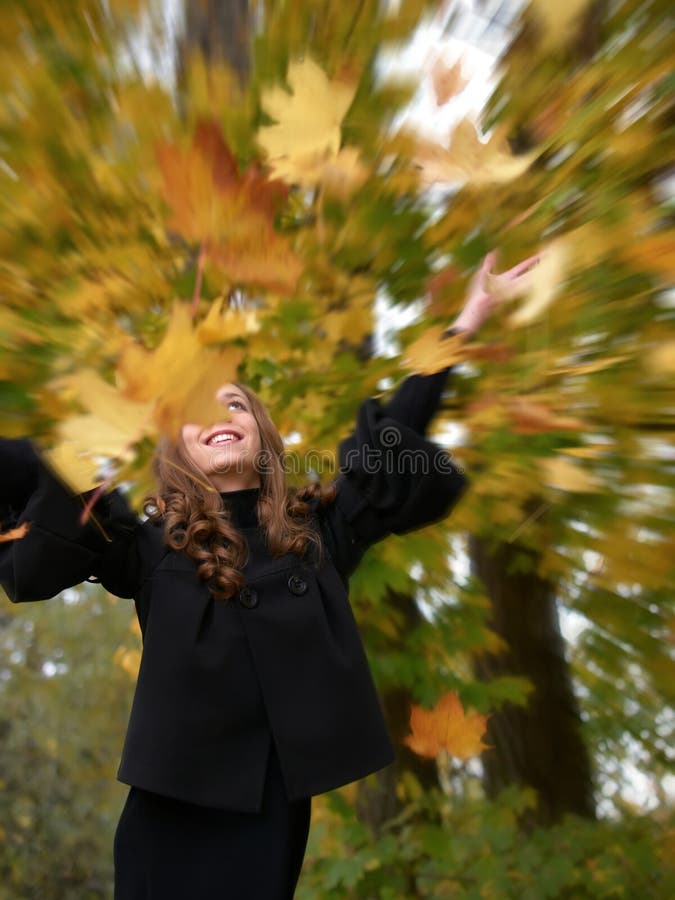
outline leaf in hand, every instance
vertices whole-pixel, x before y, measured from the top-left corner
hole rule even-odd
[[[411,735],[404,738],[403,743],[418,755],[430,758],[436,757],[443,750],[460,759],[467,759],[490,747],[482,742],[487,716],[473,713],[466,714],[455,690],[443,695],[431,711],[413,704],[411,709],[410,720]]]
[[[540,252],[538,264],[515,280],[505,281],[498,275],[487,274],[486,279],[486,289],[499,303],[520,296],[524,297],[524,301],[507,319],[509,326],[516,327],[529,324],[544,313],[558,294],[564,282],[569,264],[570,255],[567,242],[562,238],[558,238]]]
[[[131,459],[133,445],[147,434],[152,433],[152,403],[137,402],[122,395],[119,389],[106,381],[97,373],[91,370],[83,370],[63,377],[53,383],[57,390],[74,399],[85,408],[86,413],[62,419],[57,427],[57,439],[53,447],[42,451],[45,458],[57,475],[77,493],[89,490],[101,481],[99,474],[101,456],[123,461]]]

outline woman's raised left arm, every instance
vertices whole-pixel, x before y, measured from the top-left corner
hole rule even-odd
[[[469,479],[448,453],[425,437],[427,425],[436,413],[451,367],[431,375],[409,375],[387,403],[372,397],[361,403],[354,432],[340,444],[336,500],[321,514],[324,537],[338,569],[346,581],[368,547],[390,534],[403,534],[446,518],[470,485]],[[490,275],[495,255],[489,253],[471,282],[463,309],[443,338],[460,331],[473,335],[490,315],[497,302],[488,289],[488,276],[499,284],[515,281],[528,271],[539,257],[531,257],[502,275]]]

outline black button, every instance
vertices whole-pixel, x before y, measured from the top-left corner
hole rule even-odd
[[[244,606],[248,608],[254,608],[258,603],[258,599],[256,590],[250,587],[242,587],[239,592],[239,602]]]
[[[291,575],[288,580],[288,587],[291,592],[296,595],[301,595],[305,593],[308,588],[307,582],[301,577],[297,575]]]

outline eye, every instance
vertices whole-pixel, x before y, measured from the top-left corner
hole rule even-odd
[[[236,406],[237,407],[241,409],[245,409],[244,405],[240,400],[236,399],[232,399],[227,403],[228,407]]]

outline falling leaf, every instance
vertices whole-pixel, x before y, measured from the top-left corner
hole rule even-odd
[[[531,398],[521,396],[508,398],[507,403],[514,433],[544,433],[560,430],[585,431],[587,424],[584,420],[575,417],[559,415],[555,410],[545,403]]]
[[[196,331],[197,337],[202,344],[210,344],[230,340],[237,337],[255,333],[261,328],[255,310],[246,310],[224,307],[228,299],[224,296],[213,301],[207,315],[199,324]]]
[[[610,453],[612,448],[606,444],[600,444],[590,445],[591,444],[578,447],[565,447],[561,452],[572,457],[592,459],[598,459],[603,457]]]
[[[537,156],[536,152],[514,156],[508,147],[503,126],[484,143],[480,140],[474,124],[470,119],[464,119],[452,130],[449,147],[427,140],[417,140],[415,161],[418,166],[420,180],[424,185],[449,182],[468,182],[476,186],[484,186],[511,181],[524,173]]]
[[[281,182],[267,179],[256,162],[239,174],[236,160],[224,140],[219,126],[211,120],[202,120],[196,126],[191,146],[187,151],[170,142],[158,144],[157,154],[163,177],[164,196],[172,212],[169,225],[186,239],[199,244],[206,258],[220,267],[232,282],[250,284],[290,293],[294,291],[303,266],[284,237],[275,231],[274,218],[287,196],[288,188]]]
[[[119,360],[117,371],[118,381],[122,395],[138,402],[154,401],[153,418],[156,428],[174,440],[178,438],[182,426],[189,423],[207,425],[229,421],[226,408],[216,400],[216,392],[223,383],[237,381],[237,368],[245,353],[239,348],[216,351],[204,346],[193,323],[189,305],[176,301],[163,339],[154,350],[149,350],[131,340]]]
[[[338,344],[340,340],[344,339],[354,343],[359,341],[368,334],[372,332],[373,326],[373,303],[371,294],[364,294],[354,297],[343,310],[330,311],[321,317],[320,325],[322,329],[328,336],[333,344]]]
[[[324,179],[335,186],[336,168],[341,172],[341,180],[353,188],[365,174],[365,169],[360,169],[358,151],[353,147],[337,162],[341,154],[341,123],[355,96],[357,81],[329,80],[322,68],[307,55],[302,62],[289,63],[287,79],[292,91],[290,95],[279,86],[263,92],[261,103],[264,109],[278,123],[258,129],[257,141],[267,155],[267,161],[275,175],[291,183],[314,184]]]
[[[628,354],[618,356],[606,357],[588,362],[581,362],[577,364],[557,366],[550,370],[550,374],[561,375],[559,374],[582,375],[587,375],[595,372],[602,371],[617,363],[630,359]]]
[[[83,450],[81,442],[64,437],[73,419],[62,422],[59,431],[59,440],[55,447],[41,450],[42,455],[50,466],[75,493],[82,493],[95,487],[102,480],[99,476],[101,465],[89,450]],[[94,426],[87,433],[87,437],[91,438],[94,433]],[[79,417],[83,419],[92,419],[92,425],[96,424],[92,417]],[[116,452],[111,456],[118,456]]]
[[[430,712],[414,704],[411,709],[410,720],[411,735],[403,739],[403,743],[419,755],[431,758],[436,757],[443,749],[459,759],[467,759],[490,747],[482,742],[488,716],[472,713],[466,714],[455,690],[443,695]]]
[[[134,401],[124,397],[118,389],[92,370],[82,370],[53,381],[51,387],[65,399],[74,399],[88,412],[62,419],[58,424],[54,446],[43,451],[45,458],[59,476],[77,493],[88,490],[100,482],[98,475],[101,464],[99,457],[110,458],[121,461],[129,458],[133,445],[145,435],[153,432],[152,403]]]
[[[280,177],[306,184],[323,184],[328,195],[347,198],[366,183],[372,172],[371,167],[365,165],[357,148],[350,146],[342,148],[336,157],[327,152],[321,157],[314,156],[306,161],[306,165],[299,163],[302,173],[302,178],[293,178],[293,174],[289,169],[284,175],[283,170],[284,166],[280,163],[280,168],[275,167],[274,172]]]
[[[435,326],[426,330],[421,337],[406,347],[402,354],[401,365],[415,373],[424,374],[432,374],[466,359],[468,354],[464,346],[466,342],[466,336],[460,333],[443,338],[441,336],[446,329],[444,326]]]
[[[558,455],[553,457],[549,457],[538,460],[544,483],[552,487],[568,492],[601,492],[603,488],[596,480],[583,469],[571,461]]]
[[[450,98],[455,96],[462,92],[469,82],[463,75],[462,70],[462,61],[460,57],[450,68],[440,57],[435,63],[432,69],[432,82],[437,104],[439,106],[446,104]]]

